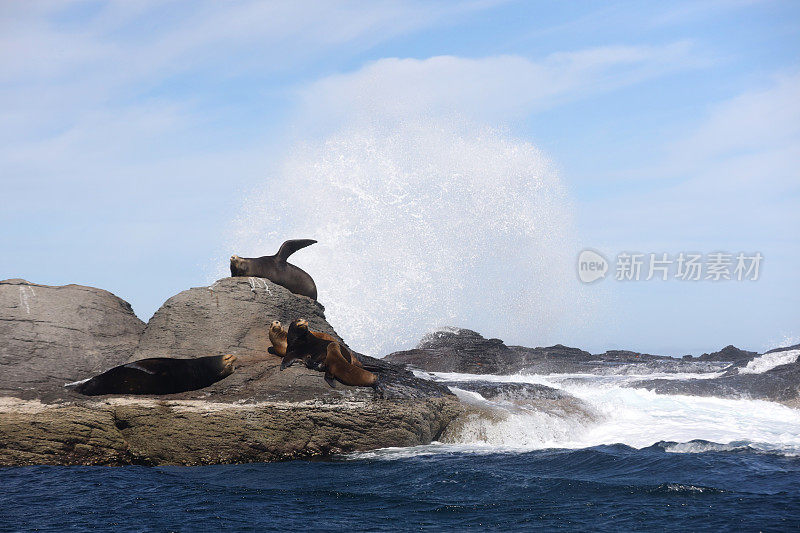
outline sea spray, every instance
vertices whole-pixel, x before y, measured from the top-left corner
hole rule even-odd
[[[778,366],[795,363],[800,356],[800,350],[788,350],[763,354],[749,361],[747,365],[737,370],[741,374],[754,374],[766,372]]]
[[[563,333],[580,327],[592,313],[593,301],[582,293],[573,273],[576,244],[572,207],[556,171],[546,157],[531,144],[514,139],[508,133],[449,119],[418,119],[381,125],[375,122],[346,128],[315,143],[298,146],[287,158],[280,173],[247,197],[232,228],[227,250],[246,256],[272,254],[286,238],[314,238],[320,242],[291,259],[314,276],[330,323],[356,349],[376,356],[412,345],[426,330],[452,323],[517,343],[536,345],[563,340]]]
[[[552,387],[567,395],[553,403],[562,404],[571,397],[585,407],[561,413],[548,412],[542,409],[520,409],[501,400],[486,400],[475,394],[456,391],[461,399],[469,405],[480,405],[483,411],[492,415],[467,417],[448,439],[459,451],[482,450],[489,444],[496,449],[526,451],[548,447],[557,448],[581,448],[619,443],[638,448],[644,448],[660,442],[685,443],[700,440],[721,445],[746,446],[751,449],[795,456],[800,454],[800,411],[777,403],[758,400],[659,394],[651,391],[627,387],[632,376],[580,376],[565,374],[535,375],[476,375],[456,373],[432,373],[431,377],[449,383],[457,382],[461,388],[465,382],[506,384],[529,383]],[[670,446],[669,452],[696,451],[693,447]]]

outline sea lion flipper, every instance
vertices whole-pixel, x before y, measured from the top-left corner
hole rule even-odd
[[[297,251],[303,248],[312,245],[318,241],[311,239],[292,239],[284,242],[281,246],[275,257],[280,261],[286,261],[288,257]]]
[[[351,350],[343,344],[340,346],[340,350],[345,360],[350,363],[358,367],[363,368],[362,364]]]
[[[328,369],[325,373],[324,378],[326,382],[331,386],[329,387],[335,388],[335,380],[333,375]]]
[[[283,358],[281,362],[280,369],[283,370],[287,368],[292,365],[294,361],[300,358],[297,353],[298,352],[292,351],[287,351],[286,355]]]

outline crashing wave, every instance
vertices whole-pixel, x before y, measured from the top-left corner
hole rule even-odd
[[[618,443],[638,448],[648,447],[658,442],[684,443],[671,446],[669,452],[733,451],[744,443],[756,451],[792,455],[800,454],[800,411],[777,403],[760,400],[661,394],[646,390],[627,387],[629,376],[590,376],[542,375],[479,375],[448,373],[432,373],[435,379],[446,382],[469,408],[468,414],[448,432],[443,440],[465,447],[484,447],[488,445],[519,450],[550,448],[579,448]],[[494,390],[484,388],[488,382],[494,386]],[[716,444],[698,444],[699,440]]]
[[[468,408],[466,414],[449,426],[441,440],[446,443],[465,443],[488,444],[502,447],[531,448],[557,447],[583,432],[587,426],[597,421],[599,416],[592,408],[576,398],[563,393],[557,398],[542,398],[537,394],[529,395],[520,391],[513,392],[501,391],[490,401],[478,392],[451,387],[451,389]]]
[[[764,354],[749,361],[747,365],[738,370],[739,374],[760,374],[782,365],[795,363],[800,355],[800,349],[793,350],[774,352]]]

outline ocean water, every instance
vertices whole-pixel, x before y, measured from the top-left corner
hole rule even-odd
[[[25,467],[0,469],[0,531],[80,531],[87,530],[148,531],[242,530],[271,531],[517,530],[526,529],[688,531],[800,531],[800,411],[773,402],[661,395],[624,386],[640,376],[631,373],[614,375],[487,376],[435,374],[429,378],[462,384],[452,388],[475,412],[435,443],[423,446],[377,450],[318,461],[191,467]],[[545,385],[559,390],[560,397],[543,400],[537,393],[526,392],[487,397],[467,390],[470,381]]]
[[[623,445],[600,446],[576,450],[551,449],[519,453],[443,453],[398,457],[351,458],[331,461],[187,467],[31,467],[2,469],[3,489],[0,495],[0,528],[5,531],[77,531],[88,530],[145,531],[186,531],[226,529],[252,531],[349,531],[562,529],[680,531],[695,530],[791,531],[800,528],[800,458],[742,448],[698,453],[669,453],[663,443],[639,450]]]

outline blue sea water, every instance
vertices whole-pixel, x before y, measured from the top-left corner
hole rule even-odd
[[[298,531],[498,530],[551,529],[611,531],[628,530],[670,531],[731,530],[754,531],[800,531],[800,457],[754,450],[747,447],[697,453],[669,453],[670,446],[663,443],[640,449],[617,444],[573,450],[549,449],[518,453],[486,453],[448,452],[377,456],[357,456],[326,461],[187,467],[21,467],[0,469],[0,531],[195,531],[199,530]]]

